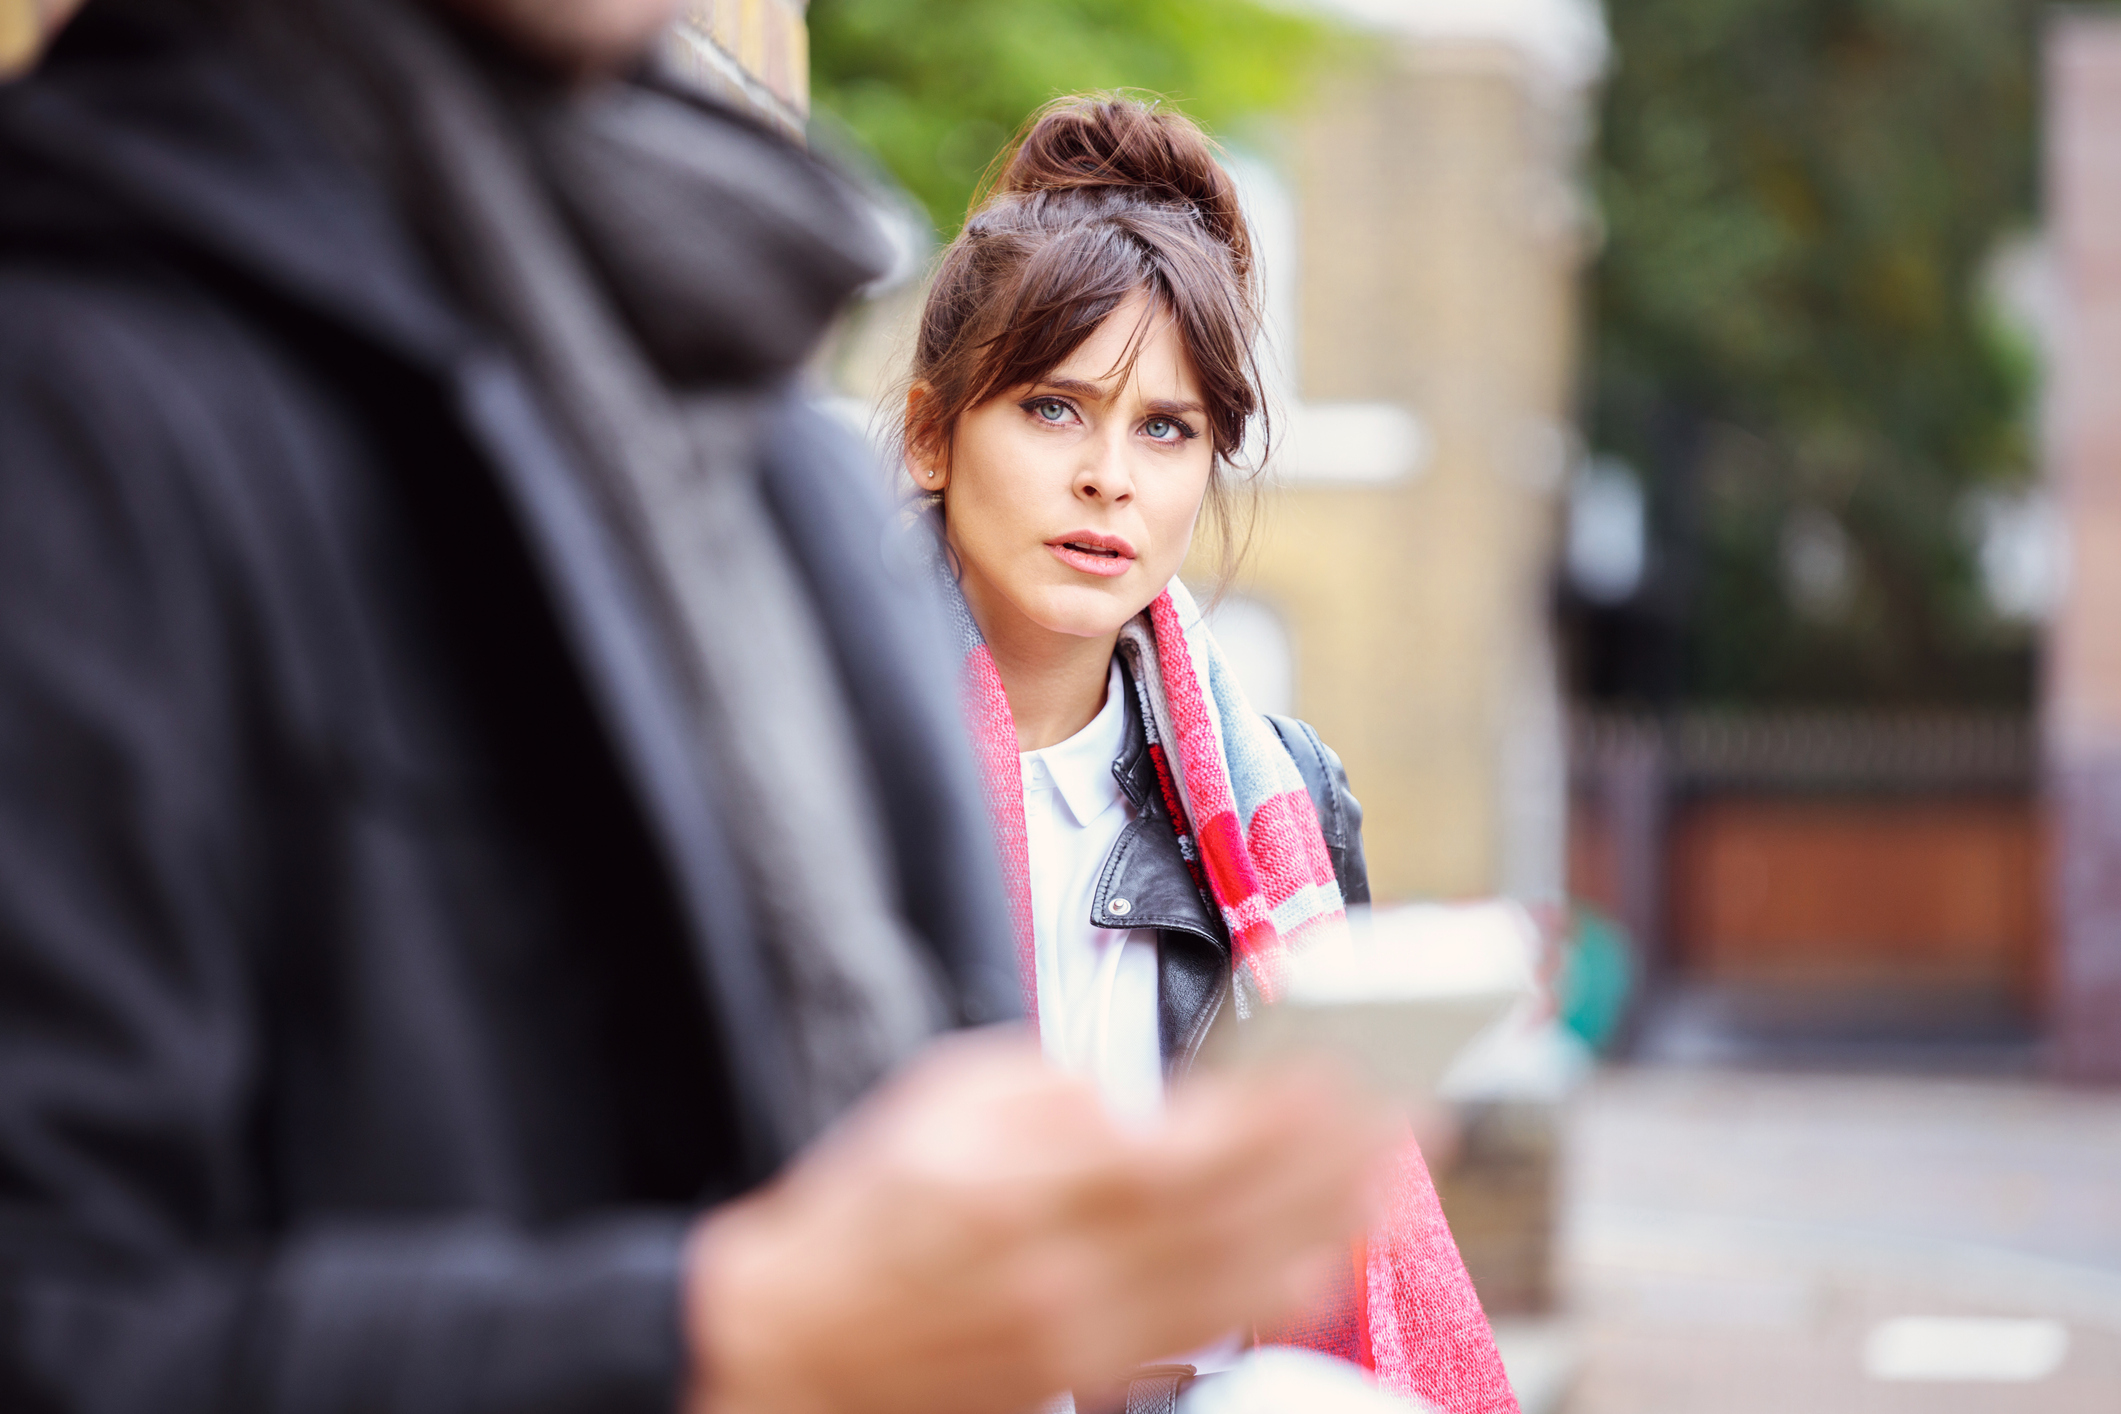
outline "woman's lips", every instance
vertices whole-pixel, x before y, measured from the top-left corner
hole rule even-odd
[[[1046,545],[1059,560],[1077,570],[1102,577],[1115,577],[1125,574],[1134,564],[1136,553],[1133,546],[1123,538],[1081,530],[1049,540]]]

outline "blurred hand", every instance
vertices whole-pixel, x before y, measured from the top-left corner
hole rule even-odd
[[[1292,1065],[1239,1078],[1200,1076],[1174,1094],[1164,1124],[1146,1135],[1114,1126],[1091,1086],[1049,1070],[1027,1039],[988,1035],[943,1041],[764,1192],[716,1210],[699,1223],[688,1259],[687,1323],[695,1374],[686,1414],[1018,1414],[1062,1389],[1111,1387],[1137,1364],[1285,1314],[1310,1295],[1370,1216],[1377,1170],[1405,1128],[1329,1066]]]
[[[1407,1117],[1409,1129],[1429,1171],[1439,1179],[1455,1165],[1464,1139],[1464,1127],[1455,1108],[1441,1099],[1431,1098],[1410,1108]]]

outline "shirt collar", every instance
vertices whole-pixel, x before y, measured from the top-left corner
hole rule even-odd
[[[1092,721],[1068,739],[1049,747],[1020,755],[1028,785],[1032,783],[1036,765],[1042,765],[1078,826],[1084,826],[1121,799],[1121,789],[1112,769],[1125,743],[1125,690],[1116,656],[1108,680],[1104,704]]]

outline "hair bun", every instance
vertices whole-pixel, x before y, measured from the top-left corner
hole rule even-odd
[[[1110,190],[1131,193],[1137,200],[1192,208],[1210,233],[1228,249],[1241,276],[1250,273],[1251,242],[1233,180],[1217,161],[1212,143],[1194,121],[1165,106],[1120,94],[1093,94],[1056,99],[1033,115],[1008,151],[992,195],[1030,195],[1043,192]]]

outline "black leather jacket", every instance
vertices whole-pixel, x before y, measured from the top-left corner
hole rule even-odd
[[[1232,988],[1232,957],[1228,932],[1218,908],[1202,894],[1178,846],[1143,729],[1136,688],[1121,659],[1126,693],[1125,738],[1112,772],[1136,814],[1106,858],[1093,898],[1091,923],[1101,928],[1158,930],[1159,1040],[1167,1075],[1177,1077],[1191,1065]],[[1309,725],[1292,717],[1266,716],[1296,762],[1317,813],[1340,888],[1349,907],[1368,904],[1370,895],[1361,839],[1362,809],[1349,787],[1342,763]]]

